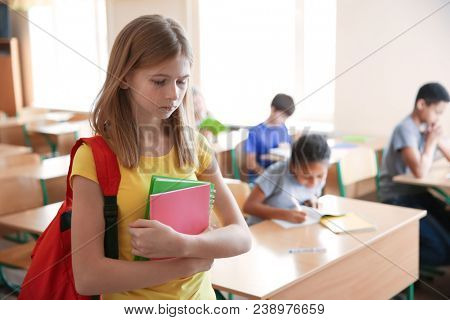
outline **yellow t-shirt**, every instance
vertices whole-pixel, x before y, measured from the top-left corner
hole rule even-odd
[[[150,181],[153,174],[197,180],[196,175],[204,171],[210,164],[212,160],[212,151],[206,139],[200,134],[196,134],[198,166],[187,171],[183,171],[177,168],[176,154],[174,148],[166,155],[159,157],[150,157],[142,156],[138,167],[133,169],[124,168],[119,162],[121,178],[117,197],[118,207],[118,217],[119,259],[123,260],[134,261],[134,257],[131,252],[131,238],[128,231],[128,224],[140,218],[144,218],[145,214]],[[215,294],[213,290],[208,272],[201,272],[187,278],[174,280],[159,286],[131,291],[102,295],[102,299],[157,299],[161,300],[170,299],[215,299]],[[74,158],[71,177],[79,175],[98,183],[95,165],[91,148],[84,144],[78,149]]]

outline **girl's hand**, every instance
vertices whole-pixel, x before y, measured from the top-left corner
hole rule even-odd
[[[154,220],[139,219],[133,222],[129,226],[129,231],[131,235],[132,253],[134,255],[149,258],[179,257],[183,257],[185,248],[186,240],[183,234],[177,232],[170,227],[161,223],[161,222]]]
[[[292,210],[286,210],[284,215],[283,216],[283,220],[293,223],[299,223],[304,222],[304,221],[306,217],[306,213],[302,211]]]

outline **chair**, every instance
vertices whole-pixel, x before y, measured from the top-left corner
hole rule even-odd
[[[246,141],[248,140],[243,140],[237,144],[235,148],[231,150],[231,161],[233,176],[233,178],[246,182],[248,182],[248,171],[246,155],[245,149]]]
[[[233,195],[241,211],[244,215],[245,219],[248,216],[243,210],[244,205],[246,200],[250,194],[251,190],[248,184],[245,182],[235,179],[224,179],[225,182],[228,187]]]
[[[245,182],[235,179],[231,179],[225,178],[224,180],[234,197],[240,209],[243,214],[246,221],[247,221],[248,214],[244,213],[243,208],[246,200],[251,192],[250,186]],[[219,290],[215,290],[216,296],[218,300],[225,300],[224,296]],[[228,295],[228,299],[233,300],[234,295],[230,293]]]
[[[365,147],[356,147],[349,151],[337,164],[337,176],[340,195],[344,197],[348,196],[353,197],[360,196],[357,183],[370,179],[375,182],[375,190],[378,192],[379,173],[377,155],[373,149]],[[353,192],[349,192],[348,188],[351,186],[355,186]]]

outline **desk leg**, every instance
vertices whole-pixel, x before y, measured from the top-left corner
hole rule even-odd
[[[337,177],[339,189],[340,196],[342,197],[346,197],[346,190],[344,185],[343,182],[341,168],[340,163],[339,161],[336,165]]]
[[[26,125],[22,125],[22,130],[24,138],[25,144],[27,146],[31,148],[32,148],[32,146],[30,136],[27,130]]]
[[[439,188],[435,187],[431,188],[434,190],[438,193],[443,196],[447,205],[450,205],[450,195],[448,194],[443,190]]]
[[[231,160],[232,168],[233,178],[236,179],[240,180],[240,172],[236,153],[235,149],[232,149],[230,152],[231,156]]]
[[[46,141],[49,146],[51,150],[52,157],[56,157],[57,155],[57,143],[53,142],[50,136],[46,134],[42,134],[42,135]]]
[[[43,204],[44,206],[48,204],[48,194],[46,184],[44,180],[43,179],[39,179],[43,195]]]
[[[220,290],[215,289],[214,290],[216,297],[217,300],[227,300],[223,294],[219,291]],[[234,294],[230,293],[228,293],[228,300],[233,300],[234,298]]]
[[[214,290],[216,297],[217,300],[226,300],[226,298],[224,296],[219,290],[215,289]]]
[[[407,300],[414,300],[414,283],[410,285],[407,290]]]

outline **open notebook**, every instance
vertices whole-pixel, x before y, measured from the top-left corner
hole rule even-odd
[[[348,213],[339,217],[333,216],[325,216],[320,219],[320,223],[329,229],[333,232],[337,234],[349,232],[354,232],[373,231],[375,230],[375,226],[366,221],[357,215],[353,213]]]
[[[306,213],[306,218],[304,222],[300,223],[293,223],[282,220],[273,219],[273,221],[284,228],[302,227],[308,225],[320,223],[335,233],[339,234],[340,233],[360,231],[371,231],[375,230],[375,226],[374,226],[353,213],[342,213],[316,209],[304,206],[302,206],[298,209]]]
[[[294,223],[283,220],[273,219],[273,221],[283,227],[288,229],[290,228],[307,226],[308,225],[315,224],[319,223],[321,218],[325,216],[342,216],[343,214],[344,213],[332,212],[327,212],[309,207],[301,205],[297,206],[297,210],[302,211],[306,213],[306,217],[304,222],[300,223]]]

